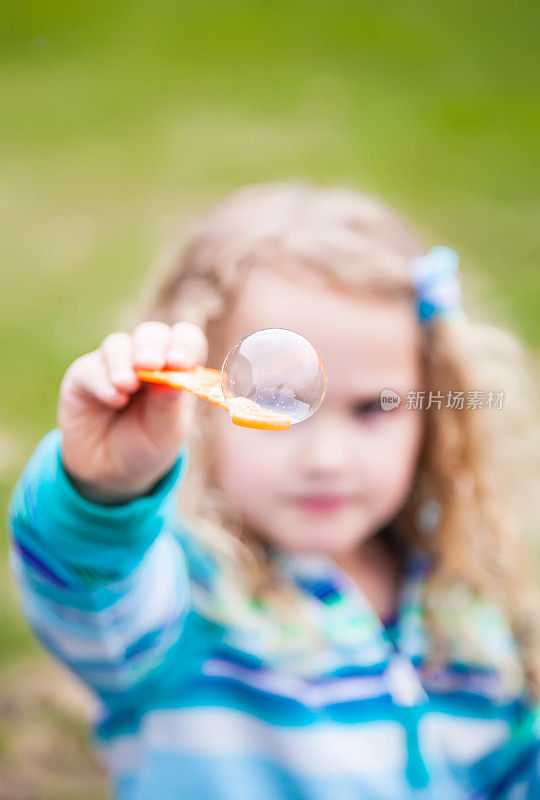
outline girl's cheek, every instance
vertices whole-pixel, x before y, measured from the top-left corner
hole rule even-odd
[[[216,477],[221,487],[238,497],[256,492],[258,495],[265,487],[269,489],[275,482],[275,473],[279,471],[279,460],[274,448],[265,447],[263,443],[255,437],[235,436],[229,433],[216,443]],[[261,431],[256,433],[261,433],[271,436],[274,432]]]
[[[401,475],[407,476],[414,467],[419,453],[422,431],[421,418],[401,416],[397,416],[393,418],[384,419],[370,426],[369,431],[364,431],[361,460],[364,465],[373,475],[377,474],[383,479],[385,475],[390,480],[394,480]],[[393,414],[392,410],[386,413]]]

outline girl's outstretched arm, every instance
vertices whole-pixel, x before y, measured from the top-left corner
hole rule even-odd
[[[140,322],[131,335],[118,331],[106,336],[99,348],[76,359],[66,370],[59,392],[58,427],[40,442],[18,482],[10,504],[9,519],[12,532],[11,561],[21,587],[23,606],[34,631],[47,647],[101,695],[126,693],[162,671],[171,646],[178,641],[188,606],[188,583],[184,551],[174,533],[174,490],[187,457],[185,442],[193,417],[194,397],[183,391],[140,385],[135,369],[188,368],[207,359],[207,341],[203,331],[189,322],[178,322],[171,326],[155,321]]]

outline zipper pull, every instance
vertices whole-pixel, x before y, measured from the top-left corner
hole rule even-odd
[[[404,707],[409,707],[424,703],[427,699],[427,695],[423,687],[415,669],[411,662],[400,653],[395,653],[391,658],[386,670],[386,681],[388,690],[395,704]]]

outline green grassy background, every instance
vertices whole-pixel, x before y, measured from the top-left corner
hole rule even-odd
[[[3,508],[20,469],[41,436],[54,425],[58,382],[71,359],[95,347],[110,329],[119,306],[134,299],[143,276],[181,224],[239,184],[294,177],[355,186],[382,196],[417,224],[431,242],[451,244],[461,252],[466,285],[477,286],[497,318],[508,322],[537,354],[540,343],[539,308],[538,144],[540,135],[538,53],[540,15],[535,2],[476,2],[301,0],[130,2],[75,4],[56,1],[13,4],[1,21],[0,124],[2,291],[0,327],[4,381],[1,395],[0,458]],[[7,536],[0,548],[0,667],[38,651],[22,620],[5,559]]]

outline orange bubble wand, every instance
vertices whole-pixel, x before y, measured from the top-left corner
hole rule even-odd
[[[324,363],[318,351],[301,335],[293,331],[275,328],[256,331],[240,340],[228,353],[221,370],[200,366],[180,371],[135,369],[136,374],[141,381],[159,384],[188,391],[200,398],[229,411],[233,423],[240,426],[270,430],[285,430],[314,413],[325,395],[327,378]],[[276,404],[281,404],[291,414],[263,407],[245,394],[260,396],[266,392],[270,392]],[[243,364],[240,374],[235,374],[235,364]],[[234,392],[231,397],[230,386],[234,386]]]
[[[233,423],[239,426],[271,430],[284,430],[291,427],[292,420],[289,415],[264,409],[253,401],[245,397],[225,398],[222,388],[222,373],[218,370],[201,366],[197,366],[188,370],[178,371],[170,371],[135,369],[136,374],[140,381],[163,385],[178,389],[184,389],[200,398],[229,411]]]

